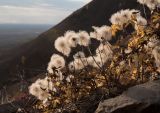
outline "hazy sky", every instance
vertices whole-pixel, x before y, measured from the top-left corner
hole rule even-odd
[[[90,1],[92,0],[0,0],[0,24],[40,24],[52,24],[52,25],[57,23],[64,19],[67,16],[77,9],[81,7]]]

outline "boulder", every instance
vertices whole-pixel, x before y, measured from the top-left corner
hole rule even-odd
[[[126,91],[120,95],[114,98],[108,99],[101,102],[100,103],[95,113],[160,113],[160,80],[156,80],[158,81],[151,81],[140,85],[136,85],[136,86],[130,88]]]

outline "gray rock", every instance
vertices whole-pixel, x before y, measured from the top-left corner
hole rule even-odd
[[[155,106],[160,110],[160,80],[156,80],[158,81],[154,81],[139,85],[135,86],[130,88],[121,95],[114,98],[109,99],[104,101],[100,103],[95,113],[140,113],[145,110],[151,106],[153,107],[153,105],[155,110]],[[158,113],[160,112],[160,111],[154,111]]]

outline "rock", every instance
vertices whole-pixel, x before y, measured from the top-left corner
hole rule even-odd
[[[114,98],[109,99],[102,102],[101,101],[95,113],[153,113],[160,113],[160,80],[156,80],[158,81],[150,81],[150,82],[135,86],[130,88],[122,94],[121,95]]]

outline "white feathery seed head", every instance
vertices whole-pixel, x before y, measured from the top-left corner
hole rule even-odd
[[[73,56],[74,59],[83,58],[85,58],[85,56],[84,52],[80,51],[78,52],[74,55]]]
[[[53,54],[50,59],[50,61],[53,61],[57,58],[61,57],[61,56],[57,54]]]
[[[53,84],[50,78],[48,77],[43,78],[45,79],[39,79],[34,83],[37,84],[40,88],[41,89],[45,89],[46,91],[54,89],[53,88]]]
[[[79,31],[78,36],[79,34],[79,38],[78,43],[79,45],[88,46],[90,43],[90,38],[89,34],[85,31]]]
[[[95,60],[92,66],[95,68],[99,68],[98,69],[104,65],[104,60],[102,61],[101,57],[97,56],[93,58],[95,59]],[[95,61],[96,61],[96,62],[95,63]]]
[[[116,12],[118,13],[115,13],[111,16],[110,21],[113,25],[114,24],[122,26],[123,24],[122,18],[123,19],[121,14],[119,13],[121,12]]]
[[[67,56],[69,56],[70,52],[71,52],[71,48],[69,46],[66,42],[67,40],[63,37],[59,37],[59,39],[58,37],[56,41],[55,39],[55,48],[60,52]]]
[[[138,27],[145,28],[147,24],[147,20],[141,16],[139,16],[135,19],[137,19],[137,23],[135,25],[135,30],[138,30],[140,28]]]
[[[53,68],[58,69],[56,70],[60,70],[64,68],[65,66],[65,61],[63,57],[57,54],[53,54],[49,63],[48,62],[48,66],[47,69],[49,73],[53,74],[53,70],[54,72]]]
[[[71,47],[76,47],[78,43],[79,38],[78,34],[73,31],[67,31],[64,36],[66,40],[68,45]],[[65,43],[66,43],[66,42],[65,41]]]
[[[93,26],[94,31],[95,29],[96,37],[92,37],[95,38],[100,41],[106,40],[107,41],[111,40],[112,36],[112,34],[111,27],[107,26],[105,26],[105,25],[101,27],[97,27]]]
[[[49,93],[46,92],[42,90],[41,91],[39,94],[38,99],[42,101],[46,100],[49,96]]]
[[[137,0],[137,2],[139,2],[141,4],[145,4],[147,0]]]
[[[147,20],[141,16],[139,16],[138,15],[137,20],[138,25],[142,26],[146,26],[147,24]]]
[[[107,55],[104,54],[98,54],[96,57],[96,59],[100,59],[102,64],[105,64],[108,60],[109,58],[105,56]]]
[[[96,32],[90,32],[90,37],[92,38],[96,38],[97,37]]]
[[[49,90],[53,90],[54,86],[52,81],[51,78],[47,77],[46,76],[43,80],[42,78],[42,84],[44,87],[42,88],[44,88],[48,91]]]
[[[139,10],[131,9],[133,10],[127,9],[123,10],[121,10],[117,12],[111,16],[110,21],[112,24],[121,25],[119,26],[123,27],[123,25],[129,21],[130,19],[131,21],[131,17],[134,12],[136,12],[136,15],[136,17],[140,15],[140,13],[137,13],[137,12],[141,12]]]
[[[158,4],[158,1],[157,3],[158,0],[147,0],[147,4],[146,5],[152,10],[154,10]]]
[[[88,65],[93,66],[94,62],[94,60],[92,56],[88,56],[90,57],[86,57],[88,58],[86,59],[88,63]]]
[[[56,77],[57,82],[58,81],[62,81],[64,78],[63,74],[59,69],[58,72],[55,74],[59,77]]]
[[[110,43],[108,42],[107,41],[104,45],[102,42],[96,50],[96,54],[99,55],[103,56],[105,58],[103,59],[108,59],[112,58],[113,54],[112,48]]]
[[[154,10],[155,9],[158,4],[159,6],[160,1],[158,0],[136,0],[141,4],[146,5],[150,10]]]
[[[33,82],[31,86],[29,86],[29,92],[30,94],[36,96],[34,97],[38,97],[38,96],[41,90],[38,84],[34,83]]]
[[[47,77],[43,79],[39,79],[29,87],[29,93],[36,97],[40,100],[44,100],[43,101],[49,97],[49,95],[48,90],[52,90],[53,88],[53,84],[51,80]]]
[[[120,10],[119,12],[121,16],[121,20],[122,18],[121,22],[121,26],[126,23],[131,19],[131,11],[128,9],[124,9],[126,10]]]
[[[83,69],[86,65],[85,59],[82,59],[78,58],[80,59],[76,59],[74,60],[75,66],[75,70],[79,70]]]
[[[86,65],[87,67],[87,64],[85,60],[86,59],[82,59],[78,58],[80,59],[76,59],[69,64],[69,70],[71,71],[75,71],[73,70],[77,71],[83,69]]]

